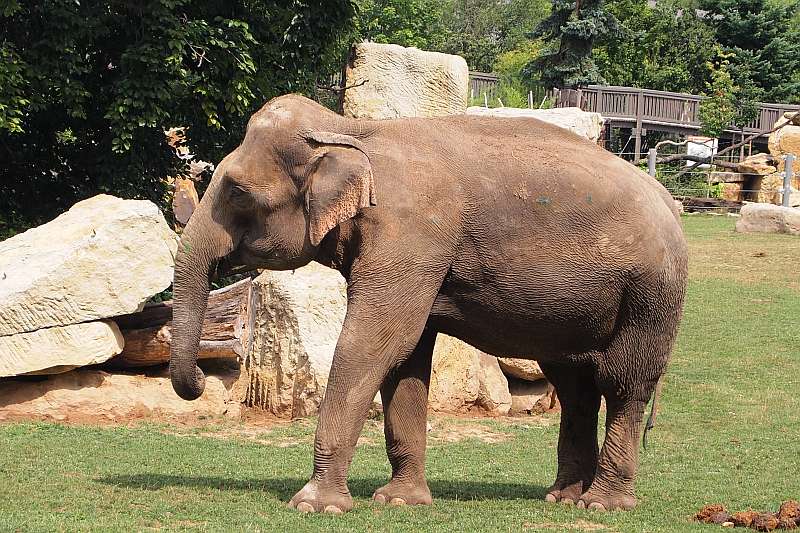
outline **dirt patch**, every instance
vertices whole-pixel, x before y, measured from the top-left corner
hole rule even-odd
[[[580,519],[574,522],[568,523],[533,523],[527,522],[523,523],[523,529],[551,530],[558,531],[614,531],[606,525],[591,522]]]
[[[771,531],[779,529],[791,530],[800,528],[800,504],[792,499],[782,503],[777,513],[767,512],[760,512],[751,510],[729,514],[726,508],[721,504],[708,505],[702,508],[693,518],[697,521],[705,523],[721,525],[725,527],[750,528],[759,531]]]
[[[439,443],[453,443],[471,439],[476,439],[486,443],[496,443],[508,441],[512,438],[512,435],[495,431],[491,429],[477,425],[468,425],[466,426],[454,426],[432,430],[429,434],[429,441]]]

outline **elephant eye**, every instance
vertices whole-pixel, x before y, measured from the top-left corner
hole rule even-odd
[[[251,199],[251,196],[247,190],[243,187],[238,185],[232,184],[230,187],[230,201],[234,204],[238,206],[244,206],[250,203]]]

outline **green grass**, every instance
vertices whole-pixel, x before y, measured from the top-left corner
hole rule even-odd
[[[0,426],[0,530],[124,530],[161,529],[297,531],[315,530],[546,531],[720,531],[719,527],[692,523],[689,517],[705,503],[723,503],[733,510],[774,509],[783,500],[800,496],[800,237],[734,234],[732,217],[684,217],[691,250],[691,278],[681,335],[668,373],[658,427],[652,432],[648,449],[642,452],[638,486],[639,506],[632,512],[594,513],[541,501],[554,475],[557,416],[500,421],[435,419],[438,429],[477,426],[495,434],[508,434],[506,441],[487,443],[477,438],[449,444],[435,439],[428,450],[428,473],[435,504],[427,508],[374,508],[368,502],[373,490],[385,482],[389,471],[378,423],[369,422],[351,470],[350,487],[357,503],[354,511],[344,516],[302,515],[287,509],[284,503],[304,484],[311,469],[311,442],[314,420],[257,429],[214,421],[196,428],[149,425],[126,428],[73,427],[54,424],[9,424]]]

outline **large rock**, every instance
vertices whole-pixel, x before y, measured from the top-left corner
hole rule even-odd
[[[31,373],[44,374],[55,374],[67,371],[77,367],[102,363],[122,351],[124,344],[123,337],[115,323],[107,320],[40,329],[36,331],[4,336],[0,336],[0,377],[5,377]]]
[[[253,281],[250,302],[250,338],[244,364],[244,400],[246,405],[263,409],[281,417],[301,417],[316,414],[325,391],[333,355],[343,323],[347,304],[345,281],[338,272],[314,263],[293,272],[265,272]],[[456,339],[440,334],[435,345],[429,401],[432,410],[447,412],[463,412],[477,408],[492,414],[507,414],[511,401],[506,380],[496,360]]]
[[[469,107],[465,112],[470,115],[504,117],[537,119],[571,131],[594,142],[598,142],[602,134],[604,119],[599,113],[587,112],[575,107],[548,109],[493,108],[477,107]],[[535,128],[535,122],[531,121],[531,127]]]
[[[534,381],[545,378],[544,374],[536,360],[515,358],[499,358],[498,361],[500,367],[506,375],[525,380]]]
[[[765,176],[759,180],[757,185],[758,189],[756,200],[763,203],[769,203],[779,205],[783,204],[784,179],[781,173],[777,173],[771,175]],[[792,207],[800,206],[800,191],[794,187],[790,187],[789,205]]]
[[[70,210],[48,223],[15,236],[0,243],[0,336],[90,321],[138,311],[149,297],[168,287],[173,278],[173,259],[177,246],[175,237],[155,203],[142,200],[124,200],[106,195],[99,195],[74,205]]]
[[[503,416],[508,414],[511,406],[511,397],[508,390],[508,382],[502,372],[496,359],[461,341],[439,333],[433,355],[432,370],[429,394],[429,406],[433,411],[451,413],[461,413],[478,410],[494,416]]]
[[[240,405],[229,392],[234,379],[207,375],[205,391],[199,399],[191,402],[184,401],[176,395],[168,377],[119,374],[111,374],[101,371],[77,370],[38,381],[6,380],[0,382],[0,421],[33,419],[88,423],[107,422],[123,422],[134,419],[173,418],[192,418],[224,415],[238,418],[240,412]]]
[[[480,368],[479,381],[480,385],[478,398],[476,400],[476,405],[480,407],[492,416],[504,416],[508,414],[510,410],[512,402],[512,398],[509,390],[508,380],[501,370],[497,358],[480,352],[479,360]]]
[[[744,174],[765,175],[774,174],[777,170],[775,158],[769,154],[761,154],[751,155],[740,162],[738,166],[739,172]]]
[[[529,414],[547,411],[550,407],[550,393],[552,388],[548,382],[544,379],[540,379],[536,381],[529,381],[511,378],[509,381],[509,391],[512,399],[511,410],[511,414]]]
[[[475,348],[447,335],[438,334],[434,351],[429,393],[429,407],[435,411],[453,413],[467,412],[474,406],[480,394],[481,388],[481,352]]]
[[[340,273],[312,262],[306,267],[293,271],[266,271],[253,281],[250,304],[251,339],[245,359],[245,367],[249,383],[245,398],[245,404],[266,410],[276,415],[293,418],[315,414],[323,397],[334,352],[346,311],[346,284]]]
[[[424,51],[414,48],[406,48],[392,44],[381,44],[364,42],[354,46],[345,71],[345,85],[350,88],[345,90],[343,101],[344,115],[357,118],[386,119],[404,117],[430,117],[464,113],[467,103],[469,75],[466,61],[459,56]]]
[[[775,127],[780,128],[769,135],[768,145],[770,154],[777,157],[790,153],[800,156],[800,125],[798,120],[789,120],[796,113],[791,112],[787,113],[775,123]]]
[[[769,204],[753,203],[744,205],[741,211],[741,215],[736,225],[736,231],[743,233],[786,233],[800,236],[800,209],[789,207],[785,207]]]

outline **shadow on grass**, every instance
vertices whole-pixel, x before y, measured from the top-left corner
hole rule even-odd
[[[168,487],[208,488],[222,490],[263,491],[271,493],[279,500],[287,501],[306,483],[307,479],[291,478],[240,479],[153,474],[135,474],[133,475],[119,475],[96,478],[95,481],[114,486],[148,490],[157,490]],[[429,486],[434,499],[460,501],[498,499],[518,499],[539,500],[544,498],[548,488],[534,484],[493,482],[428,480]],[[351,478],[348,483],[352,495],[357,498],[371,498],[374,490],[386,483],[388,478]]]

